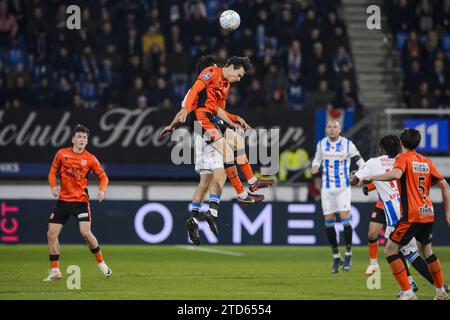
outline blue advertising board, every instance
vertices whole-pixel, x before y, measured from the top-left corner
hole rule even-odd
[[[405,119],[404,122],[404,128],[412,128],[416,129],[420,131],[422,137],[421,142],[417,151],[422,152],[447,152],[449,149],[448,141],[449,141],[448,121],[441,119]]]

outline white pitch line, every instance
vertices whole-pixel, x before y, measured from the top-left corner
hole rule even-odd
[[[203,252],[219,254],[235,256],[241,256],[245,255],[243,253],[227,251],[223,250],[219,250],[206,248],[202,247],[187,246],[178,245],[177,247],[183,248],[188,250],[199,251]]]

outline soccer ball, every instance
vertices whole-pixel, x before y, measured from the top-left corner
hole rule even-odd
[[[226,10],[221,14],[220,19],[220,24],[222,28],[228,31],[232,31],[235,30],[239,27],[240,23],[240,17],[238,13],[236,11],[232,10]]]

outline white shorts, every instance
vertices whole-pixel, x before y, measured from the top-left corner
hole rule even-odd
[[[401,248],[400,250],[403,255],[406,256],[413,252],[417,252],[418,250],[417,243],[415,238],[412,238],[412,239],[409,243],[402,247]],[[395,230],[395,226],[387,226],[385,232],[385,238],[388,239],[389,239],[390,234]]]
[[[212,173],[213,170],[217,169],[224,168],[223,163],[223,158],[221,154],[215,150],[212,144],[206,144],[205,140],[199,135],[195,134],[194,142],[195,152],[195,171],[199,174]]]
[[[350,211],[351,201],[351,188],[342,188],[340,189],[322,189],[321,194],[321,198],[323,214],[326,215],[332,214],[337,212],[341,212]]]

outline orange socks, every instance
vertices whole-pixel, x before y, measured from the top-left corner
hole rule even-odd
[[[241,181],[240,179],[235,165],[230,165],[224,164],[225,170],[227,177],[233,186],[236,191],[237,194],[241,194],[245,191]]]
[[[245,153],[242,155],[238,155],[236,158],[236,162],[239,164],[240,168],[244,175],[247,181],[250,181],[254,179],[254,174],[252,169],[250,165],[247,157]]]
[[[52,269],[59,269],[59,255],[49,255],[50,264]]]
[[[400,259],[400,254],[396,254],[390,256],[386,258],[391,268],[393,274],[403,291],[407,291],[407,290],[411,289],[410,283],[409,283],[407,274],[405,266],[401,258]]]
[[[102,263],[103,261],[103,257],[102,252],[101,252],[99,247],[98,247],[94,249],[90,249],[91,253],[92,252],[96,259],[97,263]]]
[[[368,243],[370,259],[377,259],[378,249],[379,248],[378,244],[378,240],[369,240]]]
[[[433,278],[436,288],[442,288],[443,286],[443,276],[439,259],[437,258],[435,254],[432,254],[431,256],[426,259],[427,265],[428,263],[428,268]]]

